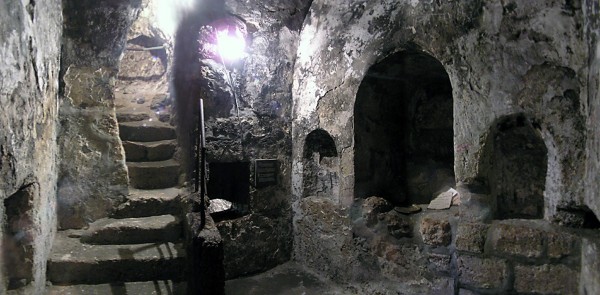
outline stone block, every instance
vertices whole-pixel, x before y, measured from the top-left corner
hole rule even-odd
[[[375,225],[378,221],[378,214],[387,212],[393,209],[393,205],[390,202],[383,198],[375,196],[373,196],[365,199],[362,205],[362,215],[366,225],[371,226]]]
[[[491,233],[488,238],[487,245],[490,251],[493,251],[500,254],[505,254],[530,258],[538,258],[543,255],[544,247],[544,232],[538,229],[531,227],[519,222],[506,221],[493,224],[491,228]]]
[[[381,214],[380,218],[385,222],[389,234],[397,239],[407,237],[411,237],[413,233],[413,224],[410,217],[406,216],[393,210],[386,213]]]
[[[452,236],[451,230],[451,226],[448,220],[438,217],[430,216],[422,218],[419,229],[424,243],[428,245],[435,246],[446,246],[450,244]]]
[[[509,269],[506,261],[502,259],[490,258],[482,258],[466,255],[462,255],[457,258],[458,275],[460,283],[469,287],[481,289],[493,289],[497,290],[502,289],[506,286],[509,275]]]
[[[487,233],[489,226],[488,224],[476,223],[462,223],[458,225],[456,241],[456,249],[475,253],[482,253],[484,249]]]
[[[579,252],[578,249],[580,246],[580,241],[576,236],[569,233],[563,232],[550,232],[547,236],[547,255],[551,258],[561,258],[567,256],[574,255]]]
[[[446,254],[429,253],[428,256],[429,268],[434,271],[438,273],[449,274],[451,270],[451,256],[447,254]]]
[[[515,290],[521,293],[552,294],[577,294],[579,282],[579,273],[563,265],[549,265],[533,266],[517,265],[515,268],[515,281],[514,286]]]

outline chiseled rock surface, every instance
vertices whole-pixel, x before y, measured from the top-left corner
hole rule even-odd
[[[464,255],[460,255],[457,259],[458,276],[460,284],[474,288],[500,291],[508,284],[509,276],[509,266],[506,260],[493,258],[481,258],[474,256]]]
[[[580,294],[600,294],[600,237],[596,236],[595,238],[585,238],[582,243],[581,268],[581,276],[579,288]]]
[[[356,260],[357,255],[354,251],[352,232],[352,223],[346,210],[339,208],[331,200],[314,197],[307,197],[294,204],[296,215],[294,219],[294,230],[295,234],[294,245],[294,259],[309,267],[325,274],[334,281],[347,281],[352,279],[360,269]]]
[[[394,207],[390,202],[383,198],[375,196],[367,198],[363,201],[361,209],[363,218],[367,226],[371,226],[375,225],[378,221],[378,217],[379,213],[384,213],[389,211]]]
[[[600,22],[598,21],[600,14],[594,1],[584,1],[583,9],[585,17],[585,30],[590,59],[589,70],[589,82],[587,90],[589,96],[587,100],[587,128],[586,171],[585,186],[586,190],[585,201],[588,206],[593,210],[597,217],[600,217],[600,124],[598,124],[600,117],[600,92],[598,85],[600,78],[600,53],[597,49],[600,45]],[[596,283],[596,290],[600,289],[600,284]]]
[[[174,188],[169,188],[165,189],[145,190],[130,189],[130,193],[127,197],[127,201],[119,205],[110,217],[117,218],[140,217],[162,215],[168,214],[177,215],[181,214],[183,207],[182,203],[184,202],[180,189]]]
[[[48,280],[53,283],[68,284],[99,284],[113,282],[182,279],[183,271],[185,267],[185,251],[181,245],[168,242],[158,244],[154,243],[127,245],[97,245],[83,244],[79,239],[80,231],[74,230],[58,231],[54,244],[52,253],[48,259]]]
[[[121,202],[127,193],[128,179],[125,163],[125,156],[119,136],[113,101],[112,78],[115,74],[110,68],[74,67],[68,69],[64,77],[65,85],[65,96],[61,104],[61,132],[59,136],[59,143],[61,151],[61,160],[58,191],[59,228],[82,228],[91,220],[99,219],[108,215],[112,207]]]
[[[522,293],[549,294],[578,294],[579,278],[579,272],[562,265],[551,265],[529,266],[515,265],[515,291]]]
[[[579,182],[584,179],[585,163],[585,129],[586,115],[581,112],[588,97],[588,46],[582,29],[585,23],[581,2],[564,3],[553,0],[539,0],[524,2],[504,2],[491,0],[451,2],[378,0],[368,1],[351,0],[337,6],[326,0],[314,0],[300,37],[298,56],[295,66],[293,90],[294,104],[293,133],[294,141],[301,142],[311,131],[320,128],[330,133],[340,152],[340,169],[347,172],[340,180],[340,198],[345,205],[352,203],[354,180],[354,110],[356,93],[368,69],[378,61],[392,53],[409,49],[423,50],[442,63],[451,81],[454,100],[454,120],[455,171],[457,182],[468,182],[480,177],[487,164],[480,156],[491,127],[499,118],[525,112],[538,122],[548,150],[548,180],[545,192],[547,215],[552,216],[558,207],[572,207],[584,205],[583,187]],[[302,143],[294,146],[293,175],[294,186],[301,187]],[[295,190],[295,197],[300,197],[300,190]]]
[[[229,279],[238,277],[252,273],[263,271],[289,260],[289,254],[291,250],[291,242],[288,235],[290,223],[290,220],[284,217],[269,217],[256,214],[251,214],[236,219],[220,221],[216,225],[223,239],[225,278]]]
[[[457,230],[456,245],[456,249],[458,250],[476,253],[482,253],[484,250],[485,243],[489,226],[488,224],[476,223],[468,223],[459,223]]]
[[[536,228],[526,225],[525,222],[516,223],[509,221],[496,223],[490,230],[489,239],[489,247],[502,254],[526,257],[527,258],[540,258],[544,253],[544,232]]]
[[[445,246],[449,245],[452,239],[452,235],[450,222],[446,218],[446,216],[437,216],[433,215],[431,216],[427,216],[421,219],[420,226],[419,230],[424,243],[428,245],[435,246]]]
[[[115,2],[100,1],[65,1],[63,12],[65,18],[61,62],[64,85],[64,95],[60,105],[61,127],[59,136],[60,158],[58,193],[58,216],[59,228],[83,228],[90,222],[108,216],[114,206],[122,202],[127,194],[128,180],[124,153],[118,133],[114,100],[114,90],[115,80],[128,29],[136,15],[142,1],[134,0]]]
[[[130,244],[170,242],[175,242],[183,238],[182,225],[180,220],[176,216],[170,215],[162,215],[160,216],[155,216],[131,218],[117,219],[108,218],[100,219],[91,224],[82,234],[81,239],[82,243],[95,244]]]
[[[58,104],[61,39],[63,18],[61,1],[2,1],[0,12],[0,89],[0,200],[4,205],[0,206],[0,227],[2,228],[3,252],[15,256],[19,250],[12,251],[5,248],[14,242],[20,245],[21,250],[28,249],[31,268],[26,270],[25,284],[30,284],[20,291],[26,294],[41,294],[45,285],[45,262],[50,250],[56,225],[56,160],[58,149],[56,144],[58,115]],[[8,260],[3,260],[3,268],[0,272],[0,294],[6,294],[6,288],[11,279],[20,280],[13,275],[19,273],[22,265],[7,264]],[[17,201],[20,211],[7,212],[8,198],[15,201],[24,193],[25,202]],[[17,223],[8,221],[14,217],[21,220]],[[19,263],[26,262],[17,256]]]

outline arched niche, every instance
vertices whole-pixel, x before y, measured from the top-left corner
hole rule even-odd
[[[548,151],[543,139],[540,126],[521,113],[500,118],[492,126],[483,150],[481,168],[483,172],[483,176],[489,187],[489,193],[496,204],[495,219],[521,218],[526,219],[540,219],[544,217],[544,192],[546,183],[548,162]]]
[[[396,204],[421,204],[428,203],[436,192],[446,187],[454,186],[453,108],[452,87],[447,73],[441,63],[433,57],[417,48],[396,53],[384,59],[370,68],[366,74],[357,92],[354,113],[354,135],[355,197],[363,198],[375,195],[383,197]]]
[[[332,137],[325,131],[320,128],[309,133],[306,138],[304,146],[303,159],[303,197],[313,196],[322,197],[333,199],[337,198],[339,187],[339,174],[338,176],[339,159],[336,146]]]

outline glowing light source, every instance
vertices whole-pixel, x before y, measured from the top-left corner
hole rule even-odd
[[[242,33],[238,29],[234,29],[233,35],[229,30],[217,31],[217,47],[219,54],[223,60],[230,61],[230,62],[235,61],[241,59],[245,56],[245,49],[246,45],[244,37]]]

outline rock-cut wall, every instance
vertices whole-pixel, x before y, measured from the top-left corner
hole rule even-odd
[[[128,189],[128,180],[124,152],[118,133],[118,126],[115,112],[114,91],[115,80],[127,33],[131,24],[139,11],[141,0],[122,1],[79,1],[65,0],[63,11],[65,19],[64,28],[61,74],[63,85],[60,109],[60,128],[59,141],[61,161],[58,188],[58,222],[61,229],[80,228],[97,219],[107,216],[116,205],[124,199]]]
[[[24,294],[41,294],[45,284],[45,265],[56,228],[56,166],[57,147],[56,143],[58,104],[58,87],[60,44],[62,29],[61,0],[42,1],[2,1],[0,7],[0,119],[0,256],[0,294],[6,294],[6,288],[14,289],[24,287]]]

